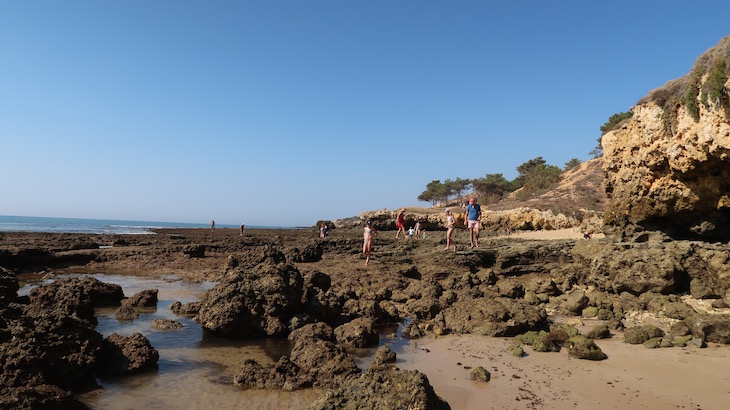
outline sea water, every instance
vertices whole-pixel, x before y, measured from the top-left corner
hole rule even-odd
[[[209,228],[211,223],[196,223],[166,222],[139,221],[92,219],[43,217],[15,216],[0,216],[0,232],[34,232],[67,233],[112,234],[151,234],[153,229],[172,228]],[[220,224],[215,227],[239,229],[239,226]],[[249,228],[265,228],[253,225]]]

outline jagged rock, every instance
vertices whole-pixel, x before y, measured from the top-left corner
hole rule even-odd
[[[379,336],[374,327],[375,323],[371,318],[359,318],[337,327],[334,331],[338,343],[348,347],[362,348],[367,347],[377,346],[379,341]]]
[[[574,336],[569,341],[569,356],[581,359],[598,361],[607,359],[607,357],[595,343],[594,341],[582,336]]]
[[[349,378],[334,390],[312,403],[308,409],[313,410],[330,410],[352,408],[366,408],[376,410],[407,409],[441,410],[450,409],[449,405],[435,393],[426,376],[417,371],[411,371],[401,370],[391,366],[371,366],[366,372],[358,377]]]
[[[105,375],[118,375],[131,374],[151,369],[156,368],[159,357],[159,353],[151,345],[148,339],[139,333],[135,333],[130,336],[122,336],[114,333],[104,340],[103,350],[101,354],[101,365],[98,370]]]
[[[388,346],[381,346],[376,352],[374,358],[373,365],[379,365],[389,363],[396,363],[396,353],[391,350]]]
[[[478,368],[473,369],[470,373],[470,380],[478,381],[483,382],[489,382],[491,379],[491,373],[481,366],[476,367]]]
[[[71,392],[66,391],[55,385],[40,384],[30,386],[26,385],[14,387],[6,386],[0,387],[0,408],[5,409],[53,409],[76,410],[89,410],[88,406],[77,400]]]
[[[203,328],[217,334],[239,338],[254,338],[264,336],[286,336],[289,332],[288,324],[293,316],[301,310],[301,302],[303,291],[303,279],[298,270],[290,265],[262,264],[248,270],[239,269],[229,273],[221,282],[201,296],[198,317]]]
[[[695,338],[709,342],[725,344],[730,344],[730,315],[725,314],[721,315],[701,314],[687,320],[690,327]]]
[[[82,278],[66,278],[58,279],[51,283],[34,287],[30,293],[30,303],[29,308],[31,313],[49,312],[63,316],[75,316],[95,324],[94,307],[118,306],[124,296],[120,285],[108,284],[89,277]]]
[[[604,324],[595,327],[590,330],[585,336],[590,339],[603,339],[608,338],[611,336],[608,325]]]
[[[589,300],[585,293],[581,291],[575,291],[567,295],[566,300],[560,306],[560,311],[567,315],[571,315],[576,316],[581,315],[583,310],[587,307]]]
[[[123,300],[122,302],[122,306],[137,307],[156,307],[158,300],[158,289],[152,289],[150,290],[145,290],[141,291],[130,297]]]
[[[116,317],[118,321],[131,321],[139,317],[140,313],[138,309],[128,306],[121,306],[116,312]]]
[[[170,308],[175,314],[180,315],[185,315],[192,316],[197,315],[200,309],[200,302],[191,302],[183,304],[179,301],[176,301],[171,304]]]
[[[15,300],[17,297],[17,292],[19,288],[18,282],[16,276],[10,271],[0,266],[0,306],[5,305],[10,302]]]
[[[17,306],[0,308],[0,388],[3,392],[0,397],[16,397],[22,400],[39,401],[52,400],[42,395],[36,397],[32,390],[35,386],[46,391],[55,391],[54,385],[68,391],[93,382],[93,376],[103,339],[101,335],[93,329],[93,324],[76,316],[65,316],[68,305],[59,305],[56,309],[39,310],[36,305],[33,309]]]
[[[524,349],[520,346],[516,345],[512,345],[507,348],[507,350],[512,356],[519,357],[523,357],[525,354]]]
[[[350,376],[360,372],[353,359],[347,355],[345,349],[336,345],[329,339],[333,331],[328,326],[319,324],[311,324],[303,327],[292,333],[291,339],[295,343],[288,358],[312,378],[314,385],[331,388],[338,386]]]
[[[181,323],[173,320],[160,318],[156,318],[151,321],[151,327],[155,329],[162,330],[175,330],[183,328],[185,326]]]
[[[305,244],[303,248],[295,247],[291,249],[288,253],[292,262],[316,262],[321,260],[323,252],[323,247],[321,241],[310,241],[309,243]]]
[[[204,258],[206,249],[205,245],[201,244],[194,245],[188,245],[183,248],[182,252],[187,256],[191,258]]]
[[[664,336],[665,332],[655,326],[647,324],[647,325],[624,329],[624,334],[625,342],[631,344],[641,344],[652,338],[660,338]]]
[[[514,336],[529,330],[547,328],[547,315],[543,307],[530,305],[521,300],[492,297],[467,300],[460,300],[442,312],[447,327],[457,333],[471,333],[492,336]]]

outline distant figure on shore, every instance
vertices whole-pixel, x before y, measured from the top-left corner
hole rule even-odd
[[[404,218],[404,210],[400,210],[398,214],[396,220],[396,224],[397,232],[395,238],[396,239],[398,239],[400,231],[404,233],[404,239],[406,236],[406,232],[404,226],[405,219]]]
[[[214,230],[215,228],[215,222],[213,219],[211,222],[211,230]]]
[[[414,234],[416,239],[420,239],[421,233],[421,226],[420,221],[416,221]]]
[[[509,235],[507,236],[511,235],[511,230],[508,226],[506,229],[506,235]]]
[[[455,228],[455,219],[448,207],[445,211],[446,212],[447,220],[445,227],[447,228],[447,232],[446,236],[447,242],[446,246],[443,251],[448,251],[449,247],[453,245],[453,251],[456,252],[455,245],[452,241],[452,234]],[[424,240],[425,238],[425,232],[424,234]]]
[[[320,228],[320,236],[322,239],[326,239],[328,232],[328,227],[326,223],[322,223],[321,227]]]
[[[476,202],[476,201],[473,197],[469,199],[469,204],[466,208],[465,217],[465,224],[468,228],[470,233],[470,242],[471,248],[479,247],[479,235],[481,212],[480,206]]]
[[[584,238],[587,239],[591,239],[592,237],[593,231],[591,230],[586,230],[583,235]]]
[[[377,231],[372,227],[371,221],[367,221],[366,225],[364,229],[364,235],[363,254],[365,255],[366,259],[365,265],[368,266],[372,250],[373,241],[375,236],[377,235]]]
[[[245,224],[241,224],[240,227],[240,236],[242,237],[244,236],[245,228]]]
[[[414,227],[410,227],[408,233],[408,237],[411,241],[413,239],[414,233],[415,232]]]

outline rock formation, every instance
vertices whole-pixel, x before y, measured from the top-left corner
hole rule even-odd
[[[730,37],[726,37],[715,47],[704,53],[697,61],[690,74],[653,91],[632,108],[633,116],[616,129],[605,134],[602,138],[608,202],[604,221],[618,238],[636,239],[643,230],[660,231],[673,238],[716,240],[730,240],[730,102],[728,91],[727,61],[730,54]]]

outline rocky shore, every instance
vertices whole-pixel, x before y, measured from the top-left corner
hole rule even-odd
[[[157,353],[141,335],[122,340],[116,334],[104,339],[94,329],[93,307],[112,305],[134,309],[157,299],[153,291],[123,299],[120,289],[91,280],[63,278],[66,272],[110,272],[152,277],[175,275],[191,281],[212,280],[218,283],[196,302],[173,305],[177,314],[195,316],[207,332],[226,338],[289,338],[293,349],[271,369],[249,361],[237,372],[234,382],[243,388],[297,389],[318,386],[330,391],[311,408],[337,408],[353,401],[379,403],[377,408],[449,408],[421,373],[408,373],[378,359],[369,370],[356,367],[348,349],[378,346],[378,328],[406,321],[402,334],[413,339],[459,334],[512,338],[509,351],[516,355],[567,350],[572,358],[611,361],[601,350],[601,338],[612,337],[653,348],[698,349],[709,343],[730,344],[730,253],[727,244],[692,241],[655,241],[618,243],[611,240],[484,238],[479,249],[469,250],[464,232],[457,233],[457,252],[443,252],[443,232],[433,231],[423,240],[393,239],[393,231],[381,231],[376,240],[372,262],[366,268],[361,255],[362,231],[357,229],[334,229],[327,240],[320,240],[316,229],[278,230],[248,230],[242,239],[234,229],[200,230],[165,230],[142,236],[15,233],[0,233],[1,299],[0,339],[3,365],[1,407],[36,408],[59,406],[84,408],[71,394],[89,386],[95,374],[127,374],[155,367]],[[56,278],[52,283],[36,287],[28,297],[17,297],[18,280]],[[408,382],[410,394],[382,387]],[[582,320],[596,325],[587,329]]]

